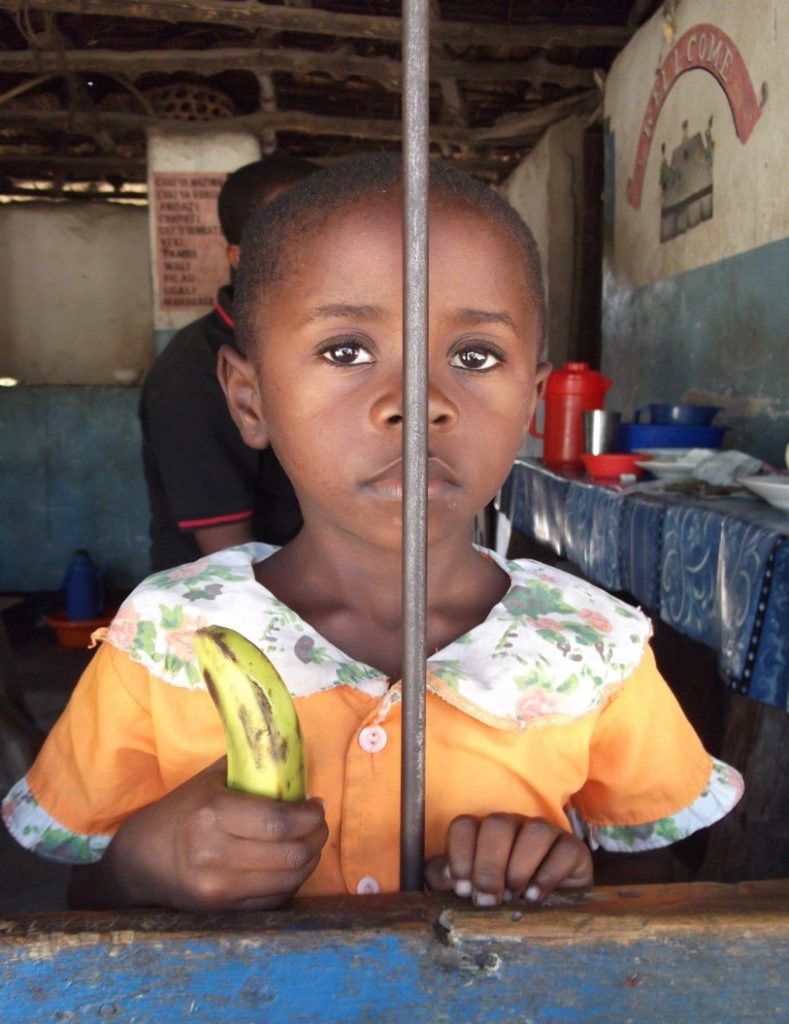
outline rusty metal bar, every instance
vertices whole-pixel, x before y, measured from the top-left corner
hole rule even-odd
[[[404,232],[404,418],[403,441],[404,479],[403,508],[403,676],[401,799],[401,889],[406,892],[423,889],[425,813],[425,735],[427,456],[428,330],[428,293],[429,59],[429,0],[403,0],[403,60],[404,76],[403,121]]]

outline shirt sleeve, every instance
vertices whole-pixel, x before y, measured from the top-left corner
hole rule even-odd
[[[74,865],[98,861],[122,821],[134,812],[155,801],[219,756],[223,748],[221,726],[206,692],[175,687],[151,676],[144,667],[105,641],[81,678],[64,712],[53,727],[28,774],[11,789],[3,801],[3,817],[8,830],[22,846],[46,858]],[[162,745],[158,738],[165,732],[173,741]]]
[[[735,806],[744,791],[740,773],[708,755],[656,666],[651,648],[647,648],[640,666],[599,717],[591,741],[588,780],[572,800],[573,808],[593,849],[601,846],[610,851],[629,852],[667,846],[722,818]]]

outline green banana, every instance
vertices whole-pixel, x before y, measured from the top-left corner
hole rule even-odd
[[[197,630],[194,641],[195,653],[208,690],[218,710],[226,738],[228,766],[227,785],[231,788],[276,800],[299,801],[305,798],[305,757],[298,716],[291,696],[274,666],[258,647],[233,629],[213,625]]]

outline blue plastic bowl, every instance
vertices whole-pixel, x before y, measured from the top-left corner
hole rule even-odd
[[[652,404],[638,406],[635,411],[635,419],[637,423],[641,421],[641,414],[648,411],[650,424],[658,425],[708,426],[722,407],[684,404]]]
[[[644,448],[704,448],[717,449],[721,447],[726,427],[626,423],[620,425],[617,437],[617,446],[619,451],[628,452]]]

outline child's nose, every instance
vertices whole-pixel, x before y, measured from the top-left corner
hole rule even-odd
[[[372,419],[377,426],[389,428],[394,427],[401,428],[404,417],[404,395],[402,385],[399,381],[396,386],[390,388],[374,402],[371,412]],[[457,405],[437,386],[430,381],[428,388],[428,400],[427,417],[429,430],[445,430],[457,423],[458,415]]]

